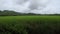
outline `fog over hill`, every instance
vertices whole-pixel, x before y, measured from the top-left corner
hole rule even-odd
[[[26,13],[30,13],[28,12],[32,13],[36,13],[39,14],[37,13],[42,14],[52,14],[56,13],[60,14],[60,0],[0,0],[0,10],[13,10],[19,12]]]

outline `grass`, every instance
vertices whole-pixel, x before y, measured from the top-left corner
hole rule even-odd
[[[60,16],[3,16],[1,17],[0,18],[0,34],[60,34]]]

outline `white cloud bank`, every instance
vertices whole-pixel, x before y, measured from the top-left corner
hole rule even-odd
[[[14,10],[18,12],[28,13],[29,12],[42,14],[50,14],[59,13],[60,15],[60,0],[0,0],[0,10]]]

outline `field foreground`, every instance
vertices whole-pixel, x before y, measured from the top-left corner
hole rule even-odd
[[[1,16],[0,19],[0,34],[60,34],[60,16]]]

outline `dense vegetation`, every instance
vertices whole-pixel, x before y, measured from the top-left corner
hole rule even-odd
[[[37,14],[31,13],[23,13],[17,12],[10,10],[3,10],[5,11],[0,11],[0,16],[16,16],[27,15],[35,15]]]
[[[60,34],[60,14],[41,14],[27,13],[22,13],[18,12],[20,13],[14,11],[8,10],[3,10],[5,11],[0,11],[0,34]]]
[[[0,34],[60,34],[60,16],[3,16],[1,17],[0,18]]]
[[[17,12],[10,10],[5,10],[1,11],[0,9],[0,16],[23,16],[30,15],[34,15],[43,16],[41,15],[46,16],[48,15],[49,16],[60,16],[60,14],[41,14],[29,13],[23,13]]]

